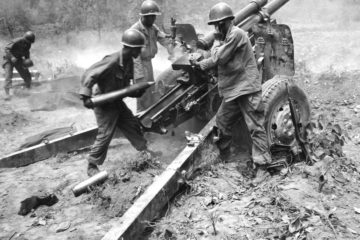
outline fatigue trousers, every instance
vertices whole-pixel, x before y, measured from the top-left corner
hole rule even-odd
[[[257,92],[241,96],[231,101],[227,102],[223,100],[216,115],[216,122],[217,126],[220,131],[219,141],[216,143],[220,151],[225,151],[231,148],[233,127],[238,121],[243,116],[252,139],[252,156],[261,155],[269,152],[267,138],[264,126],[264,106],[262,100],[262,91]],[[271,159],[267,159],[268,162],[271,162]],[[269,158],[268,153],[266,158]]]
[[[23,79],[25,83],[25,87],[28,88],[30,88],[31,84],[31,75],[28,69],[23,67],[21,60],[14,64],[8,61],[9,62],[4,63],[3,67],[5,72],[5,82],[4,89],[7,90],[11,88],[12,88],[12,84],[13,68],[15,67],[19,74]]]
[[[139,151],[145,150],[147,147],[147,142],[143,135],[138,119],[137,119],[123,101],[116,101],[118,102],[102,105],[104,106],[95,107],[94,110],[95,115],[98,126],[98,132],[94,143],[91,149],[90,153],[88,157],[88,162],[97,165],[102,165],[107,155],[109,145],[117,127],[118,127],[127,139],[129,140],[133,147]]]
[[[135,81],[136,83],[145,82],[150,82],[154,81],[153,69],[151,59],[147,60],[143,60],[134,62],[134,71]],[[154,90],[154,86],[151,86],[151,87],[147,89],[143,95],[139,98],[137,98],[137,112],[139,112],[145,110],[153,104],[155,99],[153,94]]]

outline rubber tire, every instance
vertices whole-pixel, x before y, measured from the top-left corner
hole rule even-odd
[[[275,76],[275,77],[265,82],[262,86],[262,96],[265,109],[265,121],[264,125],[266,130],[269,146],[273,143],[271,136],[271,118],[273,113],[276,109],[279,104],[284,101],[288,101],[288,97],[287,93],[286,84],[288,81],[289,85],[289,90],[290,94],[293,99],[297,104],[301,113],[299,123],[303,124],[302,125],[301,132],[302,137],[306,137],[306,127],[310,122],[311,112],[310,105],[308,101],[307,97],[303,90],[287,77]]]

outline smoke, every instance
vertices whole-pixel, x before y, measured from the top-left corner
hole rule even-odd
[[[314,27],[318,26],[334,29],[346,29],[350,30],[350,28],[357,26],[360,21],[360,17],[359,13],[360,7],[360,0],[324,0],[320,1],[306,0],[291,0],[281,9],[274,16],[283,22],[299,25],[311,25]]]
[[[155,78],[162,72],[167,69],[171,67],[171,63],[173,63],[168,59],[169,57],[169,55],[167,51],[164,47],[160,46],[159,45],[158,52],[158,53],[152,61],[153,69]]]
[[[32,45],[31,52],[31,57],[33,58],[35,65],[34,67],[41,72],[43,78],[48,79],[58,78],[64,76],[75,75],[80,76],[84,70],[96,62],[102,59],[106,55],[110,54],[119,50],[121,46],[120,40],[121,38],[121,31],[107,31],[102,33],[100,39],[96,32],[90,31],[82,31],[80,32],[73,32],[56,37],[44,38],[40,38]]]
[[[279,23],[287,24],[291,27],[294,40],[295,52],[295,58],[297,62],[301,61],[306,65],[308,69],[314,72],[321,72],[330,70],[339,72],[343,71],[359,69],[360,63],[360,41],[358,41],[360,34],[360,0],[325,0],[321,1],[303,0],[293,0],[284,5],[274,16]]]
[[[72,55],[73,63],[78,67],[84,69],[88,68],[96,62],[100,61],[103,57],[114,52],[118,51],[119,49],[114,48],[102,45],[98,45],[100,46],[94,46],[94,47],[82,50],[74,51]]]

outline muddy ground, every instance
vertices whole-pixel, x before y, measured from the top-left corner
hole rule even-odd
[[[359,153],[360,131],[360,87],[359,80],[360,74],[353,60],[358,56],[356,51],[349,52],[348,45],[353,49],[360,49],[358,39],[360,35],[359,31],[322,30],[318,27],[295,26],[293,30],[297,63],[296,81],[308,94],[312,108],[314,121],[318,120],[321,114],[325,116],[325,121],[339,124],[349,137],[342,149],[344,157],[326,161],[322,160],[314,167],[308,167],[300,162],[282,174],[275,174],[264,183],[254,187],[237,171],[235,163],[221,164],[205,169],[199,176],[189,183],[192,187],[189,192],[177,198],[167,214],[161,221],[154,224],[154,230],[150,235],[150,239],[304,239],[304,235],[309,239],[360,239]],[[145,169],[138,169],[135,163],[137,158],[136,153],[126,140],[114,140],[109,151],[108,158],[102,168],[108,170],[111,177],[103,187],[77,198],[73,196],[71,189],[78,183],[86,178],[86,152],[76,152],[69,154],[62,154],[47,160],[21,168],[0,170],[0,239],[99,239],[112,227],[131,204],[178,153],[185,144],[184,139],[170,136],[160,137],[149,135],[150,147],[163,151],[163,156]],[[65,88],[60,91],[57,85],[45,84],[34,89],[29,93],[17,89],[11,102],[5,102],[0,98],[0,141],[3,146],[0,150],[0,156],[14,151],[30,136],[49,129],[73,125],[79,131],[95,125],[95,120],[92,111],[84,110],[71,93],[74,89]],[[17,215],[21,201],[28,197],[45,193],[54,193],[60,201],[52,207],[42,206],[25,217]],[[327,181],[321,193],[318,192],[318,174],[331,166],[325,177]],[[345,47],[342,43],[346,41],[351,41]],[[61,227],[65,231],[57,232]]]

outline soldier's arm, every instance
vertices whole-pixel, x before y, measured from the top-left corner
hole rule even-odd
[[[236,33],[237,32],[232,32],[227,38],[227,40],[222,44],[216,45],[212,48],[211,53],[211,57],[203,60],[199,63],[201,68],[204,69],[208,69],[215,66],[219,64],[226,64],[233,56],[234,52],[239,45],[243,43],[241,35]]]
[[[157,36],[157,41],[163,46],[167,48],[168,48],[168,47],[171,42],[170,38],[166,38],[166,34],[162,31],[155,25],[154,26],[155,30],[156,28]]]
[[[16,43],[19,41],[11,41],[5,48],[5,52],[8,57],[11,58],[16,58],[12,53],[13,49],[16,47]]]
[[[24,55],[25,59],[29,59],[30,57],[30,46],[29,49],[28,48]]]
[[[79,94],[86,97],[91,97],[92,93],[92,88],[99,80],[102,74],[103,74],[110,70],[113,64],[115,64],[114,60],[113,59],[109,59],[105,57],[101,62],[96,63],[88,69],[86,70],[81,79],[81,86]]]
[[[171,45],[171,39],[166,37],[166,34],[159,29],[156,25],[153,26],[156,28],[157,34],[157,40],[161,45],[167,49],[169,55],[172,56],[173,52],[173,49]]]

